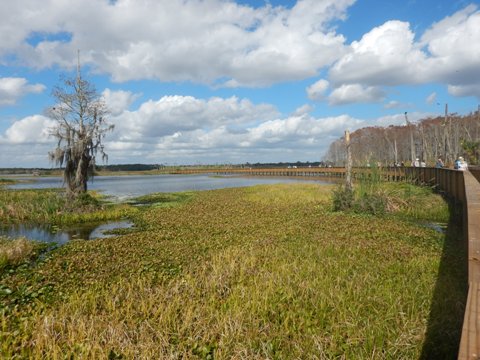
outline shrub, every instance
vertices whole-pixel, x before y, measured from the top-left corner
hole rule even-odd
[[[374,215],[382,215],[386,213],[387,205],[387,198],[380,193],[376,192],[371,194],[365,194],[356,199],[353,204],[353,211],[357,213],[366,213]]]
[[[333,192],[333,207],[334,211],[343,211],[351,209],[354,202],[354,192],[342,186],[338,186]]]

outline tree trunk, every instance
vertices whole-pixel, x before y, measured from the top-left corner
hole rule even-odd
[[[91,160],[91,156],[88,155],[84,153],[81,157],[79,162],[77,166],[75,178],[75,190],[74,190],[77,195],[81,193],[87,192],[88,170]]]
[[[351,151],[350,134],[348,130],[346,130],[345,133],[346,156],[346,182],[345,186],[348,191],[353,191],[352,176],[352,160]]]

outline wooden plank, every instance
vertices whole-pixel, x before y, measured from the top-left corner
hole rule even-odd
[[[465,208],[466,212],[466,233],[468,244],[468,271],[469,289],[460,345],[458,359],[480,359],[480,184],[470,172],[464,172],[464,185],[466,204]]]
[[[479,337],[478,338],[479,330],[479,302],[479,283],[470,283],[463,325],[458,358],[460,360],[471,360],[480,358]]]

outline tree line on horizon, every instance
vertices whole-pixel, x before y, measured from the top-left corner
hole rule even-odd
[[[384,166],[411,166],[413,161],[418,160],[426,163],[426,166],[434,166],[438,158],[442,159],[446,166],[452,166],[455,160],[460,156],[464,157],[469,164],[478,166],[480,155],[480,109],[467,115],[449,114],[446,106],[445,116],[422,119],[415,123],[408,121],[407,113],[405,113],[406,125],[391,125],[387,127],[375,126],[364,127],[355,131],[350,134],[351,151],[353,155],[353,166],[367,166],[372,163]],[[345,138],[341,137],[331,143],[323,160],[337,166],[344,166],[346,158]]]

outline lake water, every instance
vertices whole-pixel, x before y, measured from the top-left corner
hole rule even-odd
[[[108,231],[116,229],[129,228],[133,226],[133,223],[129,221],[117,221],[113,222],[88,224],[83,224],[66,228],[59,228],[49,225],[16,224],[5,227],[0,227],[0,234],[14,239],[22,237],[33,240],[50,243],[64,244],[70,240],[75,239],[79,239],[90,240],[109,237],[114,235],[108,233]]]
[[[310,182],[322,184],[332,184],[328,182],[319,180],[305,180],[283,177],[271,178],[255,177],[241,177],[221,176],[223,177],[204,175],[130,175],[128,176],[99,176],[88,182],[88,189],[98,191],[108,196],[115,198],[120,201],[131,198],[157,192],[176,192],[192,190],[208,190],[224,188],[251,186],[261,184],[292,183],[295,182]],[[18,183],[8,187],[12,189],[29,189],[52,188],[58,188],[62,187],[62,179],[58,177],[39,177],[31,178],[18,178],[22,179],[34,180],[34,182]]]
[[[332,184],[326,181],[316,180],[310,180],[282,177],[272,178],[264,177],[244,177],[197,175],[130,175],[126,176],[99,176],[88,182],[88,189],[98,191],[105,195],[112,197],[116,202],[156,192],[176,192],[192,190],[210,190],[224,188],[253,186],[263,184],[306,182],[321,184]],[[86,240],[107,237],[104,231],[120,228],[127,228],[134,225],[130,222],[124,221],[99,224],[84,224],[80,226],[60,229],[47,225],[21,224],[0,228],[0,234],[12,238],[24,237],[30,239],[45,242],[53,242],[59,244],[63,244],[73,239],[82,239]],[[27,181],[8,186],[12,189],[62,188],[62,179],[58,177],[17,177],[18,180]]]

